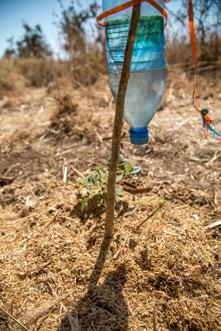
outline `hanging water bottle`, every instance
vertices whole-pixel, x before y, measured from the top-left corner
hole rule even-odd
[[[158,109],[160,105],[166,86],[167,74],[165,54],[164,23],[164,17],[166,13],[164,9],[164,1],[160,0],[141,1],[141,16],[139,21],[132,59],[130,77],[126,96],[124,114],[125,121],[130,125],[130,139],[132,144],[143,144],[148,143],[149,137],[148,126]],[[116,101],[123,63],[132,12],[132,7],[136,1],[114,0],[103,0],[103,9],[104,13],[98,17],[98,20],[104,19],[106,38],[106,45],[110,86],[113,96]]]

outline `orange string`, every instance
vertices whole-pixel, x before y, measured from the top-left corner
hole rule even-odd
[[[194,20],[194,15],[193,4],[192,0],[189,0],[188,6],[189,26],[191,44],[192,52],[192,56],[195,69],[195,80],[192,98],[193,98],[193,105],[197,112],[201,112],[200,108],[197,106],[196,99],[196,94],[199,83],[199,73],[198,54],[197,45],[196,32]],[[207,126],[209,126],[213,125],[213,121],[209,115],[207,114],[208,115],[204,116],[204,120]]]
[[[120,12],[124,10],[142,3],[143,2],[147,2],[153,6],[156,9],[167,19],[168,17],[168,15],[165,9],[158,4],[155,0],[133,0],[122,4],[104,12],[97,17],[97,21],[98,25],[103,26],[107,25],[102,20],[112,15]],[[168,0],[164,1],[167,2],[168,2]]]
[[[196,36],[195,28],[194,17],[193,5],[192,0],[189,0],[188,7],[189,24],[190,38],[191,42],[192,54],[193,61],[195,68],[195,82],[193,92],[193,96],[192,94],[193,100],[193,104],[196,111],[200,112],[200,108],[197,106],[196,101],[196,94],[198,86],[199,81],[198,74],[199,74],[198,57],[197,43]]]

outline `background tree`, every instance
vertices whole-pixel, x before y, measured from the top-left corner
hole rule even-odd
[[[16,50],[15,52],[14,42],[14,38],[12,37],[8,39],[7,38],[7,42],[9,45],[7,49],[6,49],[4,53],[3,58],[7,58],[9,59],[13,57],[14,55],[15,57]]]
[[[194,5],[196,25],[198,40],[201,52],[200,57],[200,61],[218,61],[220,54],[221,32],[221,4],[220,0],[195,0]],[[183,28],[178,31],[186,31],[184,35],[183,34],[178,37],[184,42],[187,38],[187,14],[188,0],[182,0],[182,2],[179,10],[176,12],[170,11],[175,20],[177,25],[178,23]]]
[[[99,7],[96,1],[94,1],[85,8],[83,8],[81,3],[77,0],[73,0],[70,5],[66,9],[64,6],[62,0],[58,0],[61,8],[61,16],[60,20],[58,24],[61,32],[64,38],[64,42],[63,46],[65,50],[71,57],[71,58],[75,58],[79,56],[79,54],[86,53],[90,45],[89,39],[93,40],[93,42],[98,43],[100,42],[101,38],[100,34],[95,35],[96,18]]]
[[[28,58],[32,57],[39,58],[44,58],[49,57],[53,54],[52,53],[49,46],[46,41],[42,29],[40,25],[37,25],[33,27],[26,23],[23,23],[22,28],[23,26],[24,32],[23,37],[14,44],[14,42],[13,38],[8,39],[9,45],[10,46],[6,49],[4,57],[9,57],[13,57],[11,56],[22,58]]]
[[[52,54],[49,46],[46,42],[43,32],[40,25],[36,25],[35,27],[32,27],[26,23],[23,23],[24,32],[24,36],[21,40],[17,41],[17,53],[19,57],[35,57],[39,58],[48,57]]]

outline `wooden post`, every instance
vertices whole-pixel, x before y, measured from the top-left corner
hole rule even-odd
[[[116,175],[118,163],[120,147],[120,140],[122,128],[125,100],[128,84],[130,76],[130,69],[133,51],[140,15],[141,8],[141,4],[137,4],[139,5],[134,6],[131,20],[127,43],[126,47],[123,67],[120,81],[119,86],[117,99],[116,106],[116,110],[114,124],[112,146],[111,163],[110,163],[108,180],[107,189],[106,224],[105,225],[105,239],[113,237],[114,225],[114,216],[116,197]]]

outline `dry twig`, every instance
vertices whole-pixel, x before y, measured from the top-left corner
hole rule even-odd
[[[1,309],[3,313],[4,313],[9,317],[20,326],[24,329],[22,330],[30,331],[28,328],[19,321],[7,311],[2,307],[0,307],[0,311]]]
[[[151,191],[151,188],[149,187],[142,187],[132,188],[127,186],[123,186],[124,191],[125,191],[132,194],[137,195],[135,194],[140,194],[147,193]]]
[[[161,202],[157,208],[143,221],[137,226],[136,230],[137,230],[143,225],[151,218],[161,209],[163,208],[166,203],[166,201],[162,201],[164,202]]]

